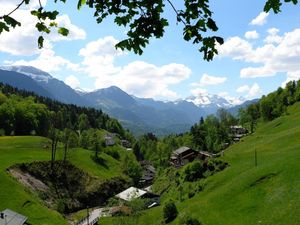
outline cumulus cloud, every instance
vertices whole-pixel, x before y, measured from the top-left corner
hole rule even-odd
[[[176,64],[174,63],[162,66],[158,66],[141,61],[134,61],[120,69],[118,73],[112,74],[106,74],[98,73],[95,84],[97,88],[102,88],[114,85],[118,86],[130,94],[135,94],[136,96],[143,97],[162,98],[175,99],[179,97],[176,93],[170,90],[169,87],[171,85],[177,84],[186,79],[190,76],[191,70],[187,67],[181,64]]]
[[[78,79],[78,78],[73,75],[71,75],[65,78],[65,83],[71,87],[74,88],[78,87],[80,84],[79,80]]]
[[[254,83],[251,88],[250,88],[247,96],[245,97],[249,98],[253,98],[258,96],[261,92],[261,90],[258,84],[256,83]]]
[[[287,80],[293,77],[298,77],[290,74],[298,74],[300,61],[300,29],[298,28],[289,32],[285,33],[281,36],[278,35],[278,29],[273,28],[268,30],[268,35],[265,40],[264,45],[255,48],[247,41],[239,37],[231,37],[219,48],[220,58],[225,56],[233,58],[233,59],[255,64],[256,65],[246,67],[241,69],[240,74],[241,78],[252,78],[274,76],[278,73],[287,73]]]
[[[267,18],[269,14],[270,13],[262,12],[261,13],[249,23],[252,25],[256,25],[260,26],[264,25],[267,21]]]
[[[225,56],[233,58],[235,60],[242,60],[252,53],[252,48],[251,44],[247,41],[241,38],[236,36],[237,37],[232,37],[226,40],[224,44],[219,47],[218,51],[220,56]]]
[[[64,68],[70,69],[74,71],[79,71],[80,67],[76,64],[75,64],[68,60],[60,56],[57,56],[52,47],[50,44],[46,44],[46,45],[43,49],[39,50],[39,55],[36,59],[25,61],[27,60],[17,60],[19,61],[10,62],[11,65],[26,65],[35,67],[50,73],[62,70]]]
[[[193,83],[190,85],[195,86],[199,86],[214,85],[218,85],[224,83],[227,79],[227,77],[221,76],[223,77],[217,76],[211,76],[205,73],[206,74],[203,74],[201,78],[199,83]]]
[[[15,9],[18,4],[20,4],[20,0],[0,0],[1,9],[1,13],[6,14],[10,12]],[[39,0],[31,0],[29,4],[23,4],[20,9],[27,9],[25,10],[37,8],[40,6]],[[45,0],[41,0],[41,4],[44,6],[46,5],[47,1]]]
[[[128,93],[141,97],[176,99],[179,97],[176,92],[172,91],[170,87],[172,85],[178,84],[184,80],[188,79],[191,73],[189,68],[182,64],[171,63],[166,65],[158,66],[142,61],[134,61],[122,67],[114,65],[116,58],[126,54],[120,50],[115,48],[115,44],[119,42],[113,37],[110,36],[88,43],[85,47],[80,50],[79,55],[83,57],[83,63],[82,61],[83,71],[89,76],[95,79],[95,88],[103,88],[115,85],[119,87]]]
[[[244,86],[240,86],[240,87],[236,89],[236,92],[241,93],[248,92],[250,89],[248,85],[242,85]]]
[[[9,53],[13,55],[19,55],[28,56],[36,54],[39,54],[39,51],[37,43],[38,38],[40,34],[35,27],[35,24],[38,22],[36,18],[31,15],[30,11],[34,8],[38,7],[38,1],[32,1],[31,5],[25,5],[22,9],[18,9],[13,15],[15,19],[21,22],[21,27],[17,26],[15,29],[11,29],[10,32],[3,32],[0,36],[0,52],[4,52]],[[84,39],[86,35],[85,31],[71,23],[70,18],[66,15],[61,15],[63,16],[58,16],[57,20],[58,26],[63,26],[67,28],[70,32],[68,38],[58,34],[55,28],[49,35],[45,34],[44,37],[48,42],[55,42],[63,40],[71,40]],[[3,6],[7,13],[17,5],[15,0],[11,2],[5,1],[1,3],[1,11]],[[44,6],[46,1],[44,1]]]
[[[268,35],[264,40],[265,43],[272,44],[280,44],[281,40],[282,42],[282,37],[281,37],[278,35],[279,29],[275,28],[272,28],[268,29]]]
[[[299,80],[300,78],[300,70],[296,71],[298,70],[294,71],[292,71],[287,73],[287,77],[285,81],[283,82],[281,86],[284,87],[285,87],[288,82],[295,80]]]
[[[245,36],[246,39],[255,39],[259,38],[259,35],[257,31],[253,30],[254,31],[247,31],[244,36]]]

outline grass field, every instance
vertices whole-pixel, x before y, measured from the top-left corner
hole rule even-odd
[[[300,103],[288,108],[288,114],[271,122],[260,124],[255,134],[247,136],[239,143],[232,145],[225,153],[224,160],[230,164],[228,168],[206,179],[204,190],[190,199],[180,202],[176,202],[177,208],[181,215],[186,214],[196,218],[204,225],[295,225],[300,224]],[[139,224],[144,225],[158,225],[162,220],[162,207],[158,207],[145,212],[139,219]],[[121,221],[115,218],[105,218],[100,220],[102,225],[121,224]],[[257,152],[257,167],[255,164],[255,149]],[[178,218],[171,223],[173,225],[178,224]]]
[[[7,168],[17,163],[30,162],[36,161],[49,160],[51,155],[50,151],[44,148],[47,142],[47,138],[29,136],[27,137],[0,137],[0,210],[7,208],[9,208],[27,216],[29,218],[28,222],[33,225],[63,225],[68,224],[65,219],[65,218],[55,211],[47,208],[36,195],[28,190],[17,181],[12,178],[6,171]],[[105,160],[105,165],[101,166],[93,162],[90,157],[94,153],[90,151],[82,149],[70,149],[69,160],[78,167],[83,169],[91,175],[106,179],[121,175],[121,169],[118,161],[105,154],[101,154],[101,157]],[[59,158],[61,153],[59,151],[58,156]]]

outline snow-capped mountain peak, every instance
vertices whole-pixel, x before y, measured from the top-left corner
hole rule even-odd
[[[53,78],[50,74],[46,72],[31,66],[25,66],[19,65],[21,66],[16,66],[10,65],[12,66],[1,66],[0,69],[17,72],[20,73],[24,74],[30,77],[36,81],[41,82],[47,82],[50,80],[48,79],[53,79]]]
[[[194,103],[196,106],[204,108],[205,107],[210,107],[214,106],[220,108],[222,107],[225,108],[231,107],[232,105],[229,101],[222,97],[217,95],[205,94],[203,94],[203,93],[196,96],[191,96],[184,100]]]

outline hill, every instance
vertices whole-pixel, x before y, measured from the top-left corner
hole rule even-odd
[[[235,225],[270,224],[279,225],[294,224],[300,224],[299,216],[300,214],[300,166],[299,162],[300,158],[299,144],[300,128],[300,103],[296,103],[295,105],[288,107],[286,114],[270,122],[263,123],[259,124],[257,131],[253,134],[246,137],[226,150],[225,155],[222,159],[229,163],[229,167],[222,171],[201,181],[201,185],[204,190],[181,202],[180,203],[178,193],[172,193],[180,215],[186,214],[198,219],[203,225]],[[162,207],[158,207],[147,211],[139,218],[139,224],[158,224],[162,219]],[[106,218],[100,222],[105,225],[114,224],[120,224],[118,219]],[[194,183],[185,183],[186,187],[193,187]],[[257,151],[257,167],[255,164],[255,151]],[[178,224],[178,218],[170,224]]]
[[[10,66],[8,67],[2,67],[3,70],[0,70],[0,82],[6,83],[16,87],[24,89],[28,91],[32,91],[39,95],[46,97],[50,97],[61,102],[69,104],[75,104],[79,106],[90,106],[89,101],[85,100],[74,90],[63,82],[51,76],[50,74],[31,66]],[[30,78],[35,83],[34,86],[38,86],[42,89],[47,91],[47,93],[50,93],[50,96],[45,96],[43,92],[36,88],[33,91],[31,85],[16,86],[15,83],[18,83],[20,79],[22,80]],[[14,75],[14,79],[7,83],[4,77],[11,76]]]
[[[39,225],[44,224],[67,225],[66,219],[57,212],[46,207],[44,202],[40,198],[37,193],[34,193],[21,184],[8,173],[7,169],[12,166],[18,163],[26,163],[38,161],[46,161],[50,159],[50,150],[45,149],[45,145],[49,140],[41,137],[27,136],[18,137],[0,137],[0,185],[1,189],[0,196],[0,208],[2,209],[9,208],[27,216],[29,218],[28,222],[33,225]],[[101,156],[105,161],[105,165],[100,165],[91,160],[91,157],[94,153],[90,151],[79,148],[76,149],[72,149],[69,158],[70,162],[89,174],[91,177],[95,177],[104,180],[113,178],[122,174],[121,169],[120,162],[102,152]],[[58,154],[62,154],[61,150]]]

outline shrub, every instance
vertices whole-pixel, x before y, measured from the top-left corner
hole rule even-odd
[[[120,158],[120,155],[118,151],[116,149],[112,149],[107,151],[106,150],[106,154],[110,155],[112,157],[117,160],[121,159]]]
[[[198,179],[203,177],[204,169],[204,168],[201,162],[200,161],[196,161],[192,163],[186,168],[184,172],[185,174],[185,181],[194,181]]]
[[[59,199],[57,203],[57,207],[56,208],[58,212],[62,214],[65,213],[66,209],[66,205],[64,200],[63,199]]]
[[[179,220],[179,221],[178,225],[201,225],[201,224],[197,219],[193,218],[191,218],[191,217],[184,214]]]
[[[177,217],[178,213],[176,206],[174,203],[175,202],[170,201],[164,205],[163,210],[163,217],[165,222],[168,223],[172,221]]]
[[[191,198],[195,195],[195,192],[192,190],[190,190],[189,194],[188,192],[188,197]]]

